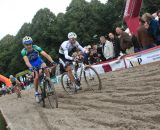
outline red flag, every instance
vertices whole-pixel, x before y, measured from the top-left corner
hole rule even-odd
[[[129,29],[132,34],[136,34],[137,33],[137,29],[139,26],[139,13],[141,8],[142,0],[127,0],[126,3],[126,5],[124,15],[124,19]]]

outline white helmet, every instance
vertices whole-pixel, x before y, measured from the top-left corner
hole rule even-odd
[[[76,33],[72,32],[69,32],[68,35],[68,39],[74,38],[75,40],[77,37]]]
[[[32,38],[28,36],[25,36],[22,41],[23,44],[32,44],[33,42]]]
[[[10,79],[14,77],[15,76],[11,75],[9,77]]]

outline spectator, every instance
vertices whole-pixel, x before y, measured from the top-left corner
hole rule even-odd
[[[85,50],[89,53],[84,53],[83,55],[84,59],[83,63],[88,65],[89,63],[89,61],[88,61],[91,49],[91,45],[89,45],[85,47],[84,46]]]
[[[145,22],[144,25],[147,30],[148,31],[150,35],[152,35],[154,39],[156,44],[159,45],[160,45],[160,33],[159,24],[157,20],[155,20],[153,16],[149,13],[144,13],[146,14],[143,14],[142,18]]]
[[[118,38],[112,33],[108,33],[110,34],[108,35],[110,39],[110,40],[113,44],[114,48],[115,56],[116,59],[120,54],[121,49],[120,46],[120,42]]]
[[[89,56],[89,60],[90,64],[93,64],[101,61],[101,60],[97,52],[97,45],[93,45],[91,50],[90,51]]]
[[[113,59],[115,55],[114,54],[114,50],[112,42],[108,41],[104,36],[101,36],[100,39],[100,41],[102,45],[102,50],[103,54],[107,61],[108,60]]]
[[[102,49],[103,45],[102,47],[102,44],[99,44],[99,46],[97,46],[97,51],[98,57],[102,60],[100,61],[105,61],[106,59],[103,54]]]
[[[7,90],[5,85],[3,83],[2,88],[2,95],[6,96],[4,95],[6,95],[6,90]]]
[[[126,53],[126,50],[130,49],[134,49],[133,46],[133,44],[131,38],[128,33],[125,32],[119,27],[116,28],[116,32],[119,36],[120,40],[120,46],[122,50],[123,53]],[[129,51],[129,55],[131,52],[133,51]]]
[[[90,64],[93,64],[97,62],[96,56],[97,58],[96,54],[93,49],[91,49],[89,55],[88,59]]]
[[[138,41],[137,37],[133,34],[132,33],[131,38],[134,48],[134,51],[135,53],[141,51],[142,49],[142,47]]]
[[[160,27],[160,10],[159,10],[156,12],[157,16],[157,20],[159,24]]]
[[[144,25],[145,22],[141,19],[143,18],[140,18],[140,25],[138,29],[137,30],[137,38],[140,44],[144,50],[147,49],[154,47],[154,40],[152,36],[150,35]]]

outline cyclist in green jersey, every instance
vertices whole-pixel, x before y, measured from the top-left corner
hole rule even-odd
[[[43,50],[38,46],[37,45],[33,45],[33,41],[31,37],[27,36],[25,36],[22,41],[22,42],[24,46],[23,50],[22,48],[21,54],[23,57],[25,63],[29,69],[31,72],[32,70],[32,74],[33,76],[35,72],[34,80],[35,94],[36,102],[39,102],[38,84],[39,83],[38,79],[39,81],[39,73],[36,71],[34,70],[39,70],[37,69],[42,67],[45,68],[46,66],[45,62],[44,62],[40,56],[40,54],[49,60],[52,65],[55,65],[55,63],[51,57],[50,55],[49,55]],[[49,77],[50,77],[50,75],[47,69],[45,69],[46,76]]]

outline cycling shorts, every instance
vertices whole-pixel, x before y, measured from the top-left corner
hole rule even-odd
[[[41,58],[42,57],[39,57],[35,60],[30,61],[30,63],[33,67],[40,68],[41,66],[44,62]]]
[[[71,65],[72,64],[72,60],[70,60],[66,59],[64,55],[59,53],[59,63],[63,65],[64,69],[67,65]]]

